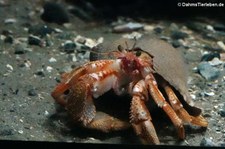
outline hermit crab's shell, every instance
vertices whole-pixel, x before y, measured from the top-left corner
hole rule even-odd
[[[168,43],[162,40],[154,38],[151,36],[146,36],[148,35],[141,37],[140,39],[134,40],[123,38],[121,38],[111,43],[102,44],[97,46],[97,50],[100,51],[104,50],[109,51],[116,50],[118,49],[118,45],[120,45],[125,48],[132,49],[134,46],[139,48],[149,53],[154,56],[153,60],[153,64],[155,71],[173,86],[183,97],[183,102],[182,102],[185,108],[189,113],[190,114],[196,116],[196,115],[200,115],[201,111],[199,108],[194,107],[194,104],[189,94],[188,89],[187,81],[188,73],[185,63],[180,51],[174,48]],[[95,59],[100,59],[104,58],[105,59],[106,57],[99,55],[94,55],[94,54],[90,56]]]

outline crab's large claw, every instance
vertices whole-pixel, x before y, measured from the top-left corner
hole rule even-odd
[[[57,103],[59,103],[65,107],[71,117],[73,118],[74,122],[77,122],[87,128],[99,130],[104,132],[108,132],[110,131],[126,129],[130,127],[129,123],[116,118],[109,115],[100,111],[96,111],[96,108],[93,102],[91,86],[91,84],[93,84],[95,80],[91,77],[88,75],[84,75],[84,76],[76,78],[70,79],[70,82],[66,83],[60,83],[55,89],[52,93],[53,98],[55,99]],[[68,74],[69,77],[72,74]]]

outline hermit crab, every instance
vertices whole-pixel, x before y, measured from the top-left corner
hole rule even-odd
[[[51,94],[57,103],[63,106],[67,110],[73,121],[86,128],[101,130],[101,131],[106,132],[125,129],[132,125],[134,131],[139,137],[142,142],[146,144],[160,144],[158,136],[152,121],[150,110],[146,104],[151,100],[155,102],[167,115],[177,130],[179,139],[184,139],[185,135],[184,124],[186,123],[203,127],[207,127],[208,123],[203,117],[199,108],[195,107],[188,93],[187,80],[187,75],[184,69],[185,64],[179,52],[166,42],[146,36],[145,36],[137,40],[133,40],[122,38],[108,45],[98,45],[92,50],[106,49],[110,51],[101,58],[98,55],[89,62],[69,72],[63,74],[61,81],[55,88]],[[108,91],[112,89],[115,95],[130,94],[129,120],[128,122],[117,118],[111,115],[98,110],[93,102]]]

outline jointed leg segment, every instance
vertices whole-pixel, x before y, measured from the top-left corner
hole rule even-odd
[[[145,79],[147,86],[148,84],[148,89],[151,96],[158,106],[161,107],[170,119],[174,125],[177,129],[178,131],[178,135],[180,139],[184,139],[185,137],[185,133],[182,121],[177,115],[174,110],[168,103],[163,96],[163,95],[160,91],[157,85],[157,83],[152,73],[145,77],[147,78]]]
[[[170,103],[176,113],[179,117],[180,118],[185,122],[191,123],[198,126],[207,127],[208,123],[201,115],[195,117],[188,114],[188,113],[183,107],[183,106],[172,89],[167,82],[163,82],[162,85],[162,86],[164,89],[168,97]]]
[[[149,112],[145,104],[146,99],[148,94],[146,87],[145,89],[145,84],[143,80],[141,80],[134,86],[133,91],[133,96],[131,104],[131,113],[130,120],[131,118],[131,123],[136,133],[141,139],[141,140],[143,143],[147,143],[151,142],[155,144],[159,144],[160,143],[158,138],[154,127],[151,121],[152,120]]]

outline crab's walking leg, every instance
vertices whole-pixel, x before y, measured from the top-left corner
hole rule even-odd
[[[122,130],[127,129],[131,127],[131,125],[127,122],[116,118],[103,112],[97,111],[95,115],[95,116],[91,122],[86,125],[87,128],[98,130],[105,132],[108,132]]]
[[[177,129],[178,131],[178,135],[180,139],[184,139],[185,137],[185,133],[182,121],[177,115],[173,109],[168,103],[163,96],[163,95],[158,88],[157,83],[153,75],[154,74],[151,74],[147,75],[145,80],[148,87],[149,92],[153,99],[159,107],[161,107],[165,112],[171,120],[174,125]]]
[[[133,96],[132,100],[131,105],[130,117],[131,123],[136,133],[141,139],[142,142],[145,143],[149,143],[158,144],[160,143],[158,138],[154,127],[151,121],[152,120],[149,112],[145,104],[145,103],[148,99],[148,94],[147,90],[145,86],[145,82],[142,80],[141,80],[133,87],[132,92]]]
[[[201,115],[195,117],[190,115],[189,114],[183,107],[183,106],[172,89],[169,85],[168,83],[164,82],[163,84],[162,82],[162,87],[163,87],[169,99],[169,101],[171,105],[179,117],[185,122],[189,122],[193,124],[198,126],[207,127],[208,123]]]

